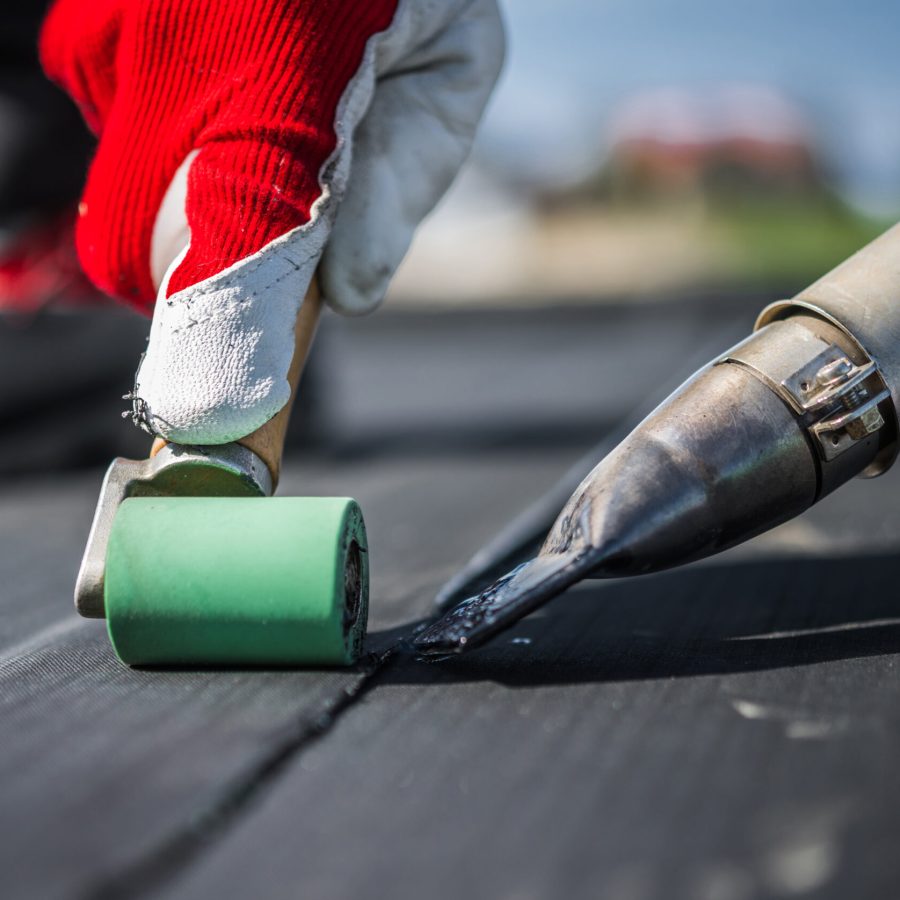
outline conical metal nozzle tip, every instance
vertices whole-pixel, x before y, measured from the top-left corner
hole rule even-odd
[[[809,443],[794,414],[777,395],[744,368],[736,365],[714,365],[700,372],[646,420],[595,469],[572,498],[547,538],[544,549],[564,548],[581,539],[596,549],[598,574],[609,577],[641,574],[665,569],[717,553],[766,530],[802,512],[817,499],[817,468]]]
[[[715,365],[701,371],[669,399],[596,467],[574,493],[552,528],[538,556],[463,603],[415,637],[414,648],[424,655],[459,653],[479,645],[583,577],[617,577],[652,572],[716,553],[794,516],[813,503],[817,493],[817,471],[810,447],[791,410],[774,392],[740,365]]]

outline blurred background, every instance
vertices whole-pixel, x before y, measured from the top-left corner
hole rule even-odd
[[[624,364],[651,355],[665,371],[692,349],[687,316],[752,317],[764,302],[793,293],[900,218],[900,60],[895,49],[900,7],[887,1],[850,4],[830,0],[728,4],[707,0],[673,4],[658,0],[510,0],[503,4],[509,39],[508,61],[469,165],[419,235],[380,315],[360,322],[327,318],[310,369],[292,438],[294,445],[335,455],[418,446],[477,445],[505,440],[583,441],[599,433],[631,404],[612,388]],[[3,41],[0,111],[0,472],[100,463],[115,453],[142,454],[145,438],[118,417],[149,323],[95,295],[79,275],[69,229],[91,144],[72,108],[41,76],[33,48],[41,12],[39,4],[13,11]],[[588,375],[580,361],[601,335],[606,343]],[[653,324],[667,340],[644,341],[637,311]]]
[[[518,0],[504,4],[510,47],[506,70],[482,129],[471,166],[421,235],[394,292],[406,301],[480,302],[487,298],[509,302],[603,301],[702,288],[761,287],[789,290],[827,269],[897,219],[900,203],[900,62],[896,49],[900,7],[885,0],[850,5],[832,0],[738,4],[701,0],[674,5],[664,0]]]

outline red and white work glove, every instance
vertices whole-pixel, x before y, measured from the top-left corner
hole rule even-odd
[[[149,346],[136,378],[136,392],[145,425],[164,438],[187,444],[220,444],[250,434],[285,405],[291,392],[286,378],[294,350],[293,326],[302,300],[317,269],[323,297],[339,313],[360,314],[377,307],[418,223],[446,190],[469,151],[474,133],[503,61],[503,31],[494,0],[57,0],[45,23],[40,46],[46,72],[72,95],[100,139],[82,200],[76,243],[86,272],[102,289],[153,313]]]

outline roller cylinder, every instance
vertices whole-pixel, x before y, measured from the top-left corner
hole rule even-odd
[[[130,665],[342,665],[352,663],[360,653],[366,625],[368,597],[368,561],[365,529],[359,508],[353,500],[330,498],[160,498],[131,498],[122,502],[113,524],[106,557],[105,602],[110,638],[119,657]]]

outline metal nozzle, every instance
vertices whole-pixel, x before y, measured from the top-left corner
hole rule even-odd
[[[416,636],[415,648],[426,655],[459,652],[478,645],[583,577],[616,577],[647,573],[706,557],[748,539],[795,516],[848,479],[860,473],[877,474],[889,466],[897,446],[896,413],[881,370],[862,348],[835,324],[798,306],[794,315],[772,322],[694,375],[611,452],[579,486],[554,524],[538,555]]]

